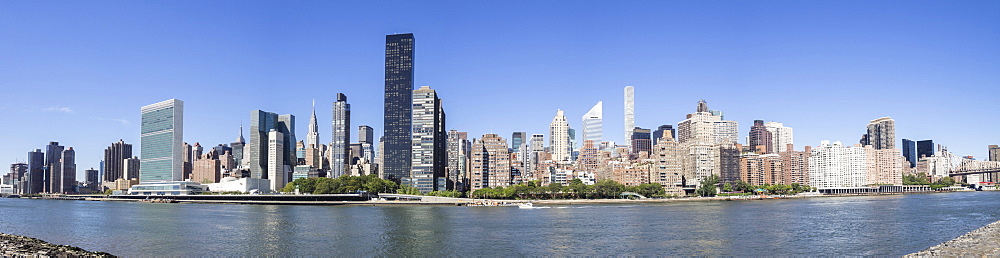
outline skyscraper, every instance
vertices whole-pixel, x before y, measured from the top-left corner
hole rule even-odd
[[[423,193],[440,190],[447,190],[447,180],[444,175],[447,164],[447,140],[445,113],[442,106],[442,102],[434,90],[427,86],[423,86],[413,91],[412,116],[412,152],[411,174],[403,180]]]
[[[695,113],[688,114],[686,119],[678,123],[677,138],[679,143],[687,143],[694,140],[698,144],[727,144],[736,143],[738,136],[738,123],[734,121],[723,121],[721,116],[715,114],[720,112],[712,112],[708,108],[707,103],[703,100],[701,100]]]
[[[60,163],[62,167],[59,181],[60,183],[58,189],[54,189],[53,192],[64,193],[76,193],[75,186],[77,185],[76,178],[77,170],[76,172],[75,153],[73,147],[69,147],[61,153],[60,159]]]
[[[520,149],[521,145],[527,142],[527,136],[526,132],[514,132],[513,131],[511,140],[512,144],[511,148],[513,152],[520,152]]]
[[[318,129],[318,123],[315,110],[315,100],[313,100],[312,113],[310,117],[310,121],[308,127],[307,138],[305,143],[307,148],[316,148],[320,145]]]
[[[935,156],[935,153],[936,149],[933,140],[922,140],[917,142],[917,157],[918,161],[921,158],[926,157],[930,157]]]
[[[141,183],[153,182],[181,181],[183,176],[183,162],[181,146],[183,139],[183,100],[171,99],[142,107],[141,112],[142,119],[140,141],[141,161],[139,178]]]
[[[583,125],[583,133],[582,137],[583,141],[591,140],[595,143],[601,143],[603,136],[602,121],[603,117],[602,112],[603,112],[602,101],[599,101],[596,105],[591,108],[587,113],[583,115],[582,119]]]
[[[333,103],[332,135],[331,139],[330,162],[330,172],[326,174],[332,178],[336,178],[346,174],[350,163],[350,154],[349,149],[350,139],[350,104],[347,103],[347,97],[341,93],[337,93],[337,101]]]
[[[475,141],[472,147],[472,165],[470,170],[471,192],[486,187],[505,187],[510,185],[512,178],[510,157],[506,141],[496,134],[486,134],[480,139]]]
[[[276,129],[272,129],[268,132],[267,145],[267,164],[266,168],[267,178],[270,182],[270,186],[273,191],[278,191],[286,185],[291,171],[290,166],[284,163],[286,152],[284,137],[283,133]]]
[[[658,144],[658,140],[663,136],[663,132],[665,131],[669,131],[672,139],[676,140],[676,131],[673,127],[672,125],[662,125],[658,127],[657,126],[657,130],[653,131],[652,136],[653,144],[654,146]]]
[[[784,126],[781,122],[765,122],[764,125],[767,131],[771,133],[772,145],[773,151],[777,153],[788,151],[793,151],[786,148],[790,144],[794,144],[793,135],[793,128]]]
[[[571,157],[571,149],[569,135],[569,124],[562,110],[557,110],[557,114],[553,118],[550,124],[550,147],[552,155],[552,160],[559,162],[569,161]]]
[[[63,167],[61,163],[62,157],[62,153],[64,150],[64,146],[60,146],[58,142],[51,142],[46,146],[45,159],[45,179],[44,192],[53,193],[59,193],[62,185],[61,178],[62,180],[62,169]]]
[[[749,134],[749,141],[748,143],[751,151],[761,154],[773,153],[775,152],[774,143],[772,139],[772,134],[765,126],[763,120],[754,120],[754,124],[751,128]],[[751,159],[755,162],[764,160],[762,159]],[[752,162],[750,163],[757,164]]]
[[[624,89],[624,131],[625,129],[624,140],[626,142],[631,142],[630,136],[631,137],[634,126],[634,86],[626,86]]]
[[[113,182],[120,178],[130,179],[125,177],[125,169],[122,160],[132,157],[132,145],[126,143],[122,140],[111,144],[104,152],[104,172],[102,180],[104,182]]]
[[[988,146],[989,150],[989,161],[1000,161],[1000,146],[996,145],[990,145]]]
[[[294,120],[294,116],[289,114],[283,115],[279,115],[275,113],[258,110],[253,110],[251,114],[250,140],[245,147],[249,149],[246,153],[250,155],[243,158],[249,161],[250,178],[259,178],[270,179],[270,166],[280,164],[290,170],[297,163],[295,151]],[[281,142],[276,144],[281,146],[281,154],[271,153],[271,135],[281,136],[281,139],[274,139]],[[281,159],[271,163],[270,157],[280,157]],[[280,134],[271,134],[272,129]],[[281,177],[276,180],[284,180]],[[271,183],[276,183],[273,179]],[[279,189],[285,185],[280,185]]]
[[[235,165],[235,166],[230,169],[233,169],[239,168],[243,167],[244,161],[244,154],[246,142],[242,134],[242,124],[240,127],[240,133],[236,141],[230,144]]]
[[[871,145],[879,150],[884,149],[895,149],[895,139],[894,120],[889,117],[883,117],[871,121],[867,127],[867,133],[863,138],[861,144],[864,145]]]
[[[918,158],[916,150],[916,142],[912,140],[906,139],[902,139],[902,154],[908,162],[910,168],[915,167],[918,160],[916,159]]]
[[[647,153],[651,153],[652,149],[651,131],[648,129],[644,129],[639,127],[635,127],[631,136],[632,142],[631,140],[632,152],[633,154],[637,154],[645,150]]]
[[[364,143],[373,144],[373,134],[374,136],[373,128],[367,125],[360,125],[358,129],[359,131],[358,138],[358,142],[360,143]]]
[[[447,137],[448,147],[447,154],[448,164],[446,172],[449,182],[451,188],[460,191],[467,190],[468,184],[468,175],[470,160],[471,144],[467,137],[467,132],[461,132],[454,130],[450,130]]]
[[[46,183],[45,182],[45,155],[40,148],[35,150],[28,152],[27,162],[28,166],[28,174],[25,179],[26,183],[22,193],[27,194],[35,194],[44,192]]]
[[[384,163],[382,169],[384,178],[399,182],[401,178],[409,176],[410,172],[411,131],[413,78],[414,72],[414,39],[413,34],[408,33],[404,34],[386,35],[385,78],[384,125],[384,151],[380,154]]]

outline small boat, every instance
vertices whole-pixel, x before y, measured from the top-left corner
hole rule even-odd
[[[522,203],[518,205],[519,208],[526,209],[534,208],[533,203],[529,202],[525,203]]]
[[[471,203],[466,206],[473,207],[507,207],[518,206],[518,205],[514,203],[502,202],[474,202],[476,203]]]

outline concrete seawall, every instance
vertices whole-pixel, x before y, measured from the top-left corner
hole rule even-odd
[[[1000,257],[1000,221],[997,221],[963,235],[957,238],[929,248],[922,251],[904,256],[905,257]]]
[[[0,233],[0,257],[116,257],[107,253],[99,252],[92,252],[76,247],[65,245],[56,245],[34,238],[22,236]]]

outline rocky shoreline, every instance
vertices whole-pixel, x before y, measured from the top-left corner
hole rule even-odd
[[[1000,257],[1000,221],[997,221],[963,235],[957,238],[929,248],[922,251],[904,256],[905,257]]]
[[[65,245],[56,245],[34,238],[22,236],[0,233],[0,257],[116,257],[110,254],[102,252],[93,252],[85,250],[81,248]]]

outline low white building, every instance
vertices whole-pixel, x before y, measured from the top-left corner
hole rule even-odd
[[[208,189],[208,191],[215,192],[234,192],[249,193],[253,191],[263,193],[271,192],[270,184],[270,180],[257,178],[247,178],[223,177],[219,183],[213,183],[205,185]]]
[[[129,189],[127,193],[129,195],[182,195],[197,194],[204,191],[204,186],[197,182],[185,181],[168,181],[164,182],[150,182],[133,185]]]

